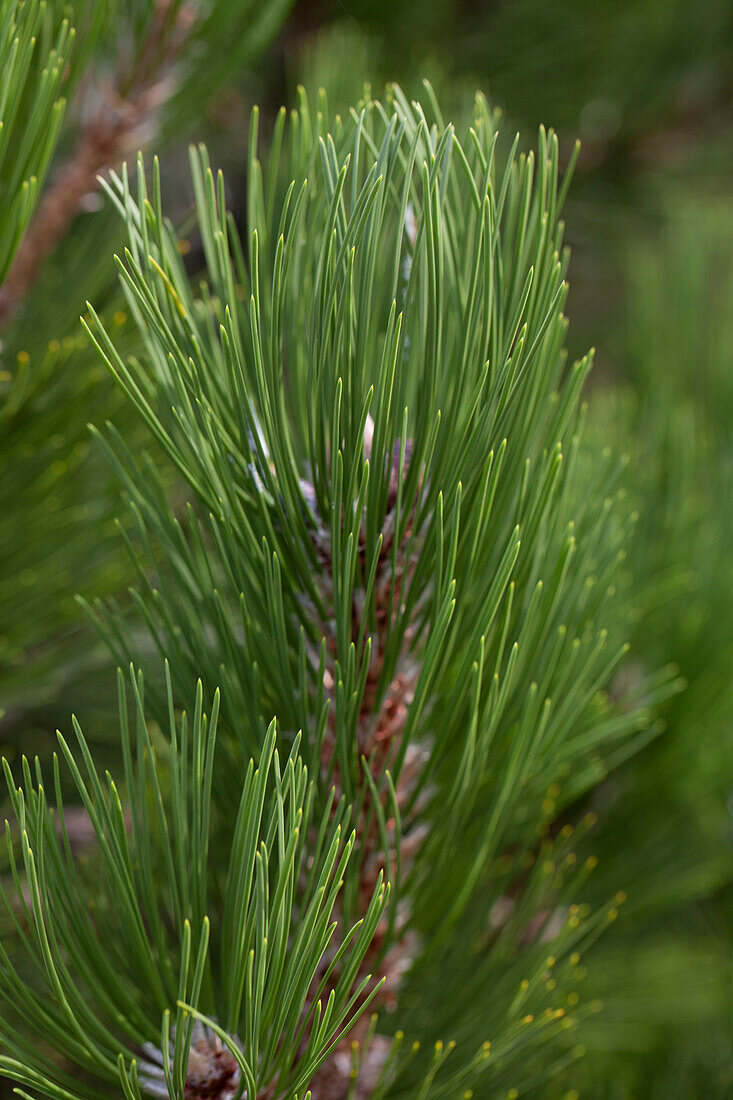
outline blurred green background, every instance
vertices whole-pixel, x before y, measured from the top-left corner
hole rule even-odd
[[[641,668],[675,663],[689,686],[664,705],[664,731],[637,757],[608,778],[590,800],[601,822],[589,842],[600,860],[593,888],[599,901],[620,889],[629,894],[623,916],[587,959],[587,982],[606,1007],[585,1026],[586,1058],[573,1070],[572,1083],[585,1098],[722,1098],[733,1095],[733,563],[733,185],[733,4],[728,0],[345,0],[302,0],[280,6],[262,35],[208,75],[145,138],[163,157],[167,209],[185,226],[190,199],[184,150],[189,140],[207,140],[214,163],[224,168],[235,213],[244,196],[244,166],[250,105],[259,102],[265,135],[281,102],[292,104],[298,86],[325,87],[331,105],[345,112],[369,82],[375,95],[391,79],[419,98],[423,76],[434,85],[446,116],[466,116],[477,88],[504,111],[505,129],[530,146],[540,122],[557,130],[567,159],[577,136],[583,145],[565,214],[571,252],[569,311],[571,354],[596,346],[596,365],[588,392],[590,446],[629,454],[626,489],[639,516],[626,562],[635,579],[632,645]],[[108,661],[72,598],[123,593],[130,572],[112,519],[122,507],[115,479],[90,445],[86,423],[112,417],[127,434],[139,431],[80,335],[78,317],[88,297],[125,329],[111,261],[120,230],[108,212],[90,203],[74,218],[19,307],[1,329],[3,361],[30,364],[20,380],[0,374],[0,707],[0,748],[6,753],[48,751],[56,725],[66,725],[72,707],[99,744],[114,753]],[[68,156],[90,86],[79,78],[57,160]],[[550,1096],[568,1095],[565,1079],[552,1082]]]

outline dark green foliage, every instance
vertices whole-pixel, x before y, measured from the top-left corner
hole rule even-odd
[[[56,142],[65,104],[59,93],[63,71],[74,34],[66,20],[56,29],[50,12],[43,3],[5,0],[0,9],[0,67],[3,77],[0,88],[0,200],[3,210],[2,227],[0,231],[0,287],[6,275],[34,209]]]
[[[87,423],[112,417],[133,443],[136,427],[79,329],[78,315],[91,295],[128,348],[132,344],[114,282],[113,251],[119,243],[119,225],[96,197],[97,177],[149,140],[168,150],[239,70],[262,52],[287,12],[288,0],[237,4],[235,19],[228,1],[197,5],[119,0],[71,3],[5,0],[0,13],[0,200],[3,212],[0,234],[0,284],[26,230],[25,246],[0,295],[0,514],[0,706],[5,712],[0,742],[16,746],[24,738],[39,739],[74,706],[89,714],[109,713],[111,696],[102,679],[89,683],[94,669],[109,664],[101,652],[93,653],[72,596],[78,591],[88,596],[117,593],[130,579],[112,523],[120,504],[115,476],[91,449]],[[42,186],[54,152],[55,158],[45,193]],[[106,732],[114,729],[107,717],[101,717]],[[30,216],[41,203],[36,223]]]
[[[191,156],[208,283],[193,293],[162,210],[157,172],[148,201],[141,164],[134,199],[124,174],[110,189],[128,223],[129,247],[119,269],[146,348],[145,363],[125,363],[97,318],[89,330],[119,381],[196,495],[197,509],[172,510],[150,464],[143,479],[117,432],[104,445],[126,482],[143,553],[135,604],[159,650],[169,656],[178,693],[196,666],[209,684],[222,683],[230,759],[258,753],[269,713],[277,713],[284,731],[303,730],[303,754],[313,773],[367,808],[373,796],[409,838],[427,828],[418,861],[393,869],[393,886],[426,948],[413,962],[417,982],[449,948],[444,942],[482,886],[481,913],[506,901],[549,816],[576,799],[635,747],[628,735],[648,725],[658,686],[647,680],[614,706],[601,692],[622,655],[627,609],[614,582],[626,523],[611,499],[613,462],[593,472],[577,460],[577,399],[589,362],[565,366],[564,290],[556,141],[541,131],[538,156],[497,161],[495,121],[481,99],[466,142],[394,90],[386,108],[371,100],[328,133],[324,101],[314,119],[303,100],[287,131],[280,115],[270,162],[261,168],[252,127],[246,243],[241,244],[203,150]],[[505,935],[511,957],[541,908],[543,878],[555,868],[549,855]],[[471,1002],[456,1077],[438,1077],[438,1095],[449,1095],[469,1069],[488,1017]],[[593,929],[560,905],[549,938],[563,958]],[[119,615],[99,608],[100,622],[116,654],[145,657]],[[541,1009],[538,1036],[565,1013],[540,987],[512,1010]],[[496,1036],[498,1081],[512,1051],[535,1037]],[[404,839],[379,818],[379,844],[399,851]],[[440,1026],[434,1005],[417,1032],[433,1040]],[[494,859],[522,845],[502,877],[491,870]],[[505,1004],[514,1002],[519,980],[504,970]],[[227,767],[220,797],[232,798]],[[542,1070],[525,1061],[526,1081]],[[392,702],[405,713],[391,726]],[[405,763],[419,752],[419,774]]]
[[[163,1078],[172,1095],[183,1095],[187,1061],[194,1032],[193,1008],[222,1020],[248,1095],[258,1096],[258,1083],[274,1081],[282,1094],[298,1095],[370,997],[353,1007],[370,976],[351,989],[385,904],[385,892],[379,882],[359,926],[346,932],[333,962],[322,958],[335,929],[329,923],[355,839],[341,840],[349,816],[343,805],[320,821],[318,847],[305,849],[313,808],[313,792],[295,745],[281,767],[276,753],[274,723],[267,734],[257,770],[251,765],[240,777],[240,799],[232,809],[233,838],[228,859],[212,848],[212,785],[219,700],[214,698],[210,720],[204,713],[200,683],[190,730],[184,713],[178,729],[172,715],[162,772],[143,716],[142,681],[132,676],[136,715],[132,734],[120,675],[120,721],[128,822],[114,780],[99,777],[80,728],[74,725],[83,769],[62,737],[60,746],[100,846],[90,867],[80,869],[68,838],[61,800],[58,759],[54,756],[54,780],[59,826],[46,801],[41,772],[24,765],[24,789],[17,788],[6,765],[6,778],[20,835],[20,864],[29,885],[15,924],[31,967],[31,977],[20,974],[4,949],[0,954],[0,995],[4,1001],[0,1038],[9,1055],[0,1055],[0,1071],[52,1097],[66,1097],[80,1087],[75,1079],[37,1051],[37,1035],[74,1067],[99,1079],[101,1090],[139,1097],[136,1057],[151,1044],[172,1055],[162,1059],[162,1072],[143,1059],[139,1072]],[[324,986],[337,959],[340,972],[323,1006],[309,992],[313,979]],[[31,1035],[28,1039],[10,1023],[16,1013]],[[9,838],[14,880],[18,883],[15,846]],[[3,898],[9,913],[17,906]]]
[[[730,596],[730,209],[704,180],[722,153],[733,28],[723,2],[693,21],[687,0],[541,9],[538,4],[345,5],[301,65],[302,35],[331,13],[301,10],[257,77],[249,71],[290,4],[0,2],[0,109],[1,272],[0,456],[0,681],[9,825],[0,867],[0,1070],[26,1090],[65,1100],[113,1095],[265,1100],[453,1100],[457,1097],[725,1097],[731,1088]],[[245,180],[235,174],[242,101],[215,97],[236,70],[272,89],[281,57],[330,93],[298,94],[295,112],[252,114]],[[582,241],[569,306],[561,214],[575,153],[543,128],[531,154],[483,100],[461,102],[472,69],[514,119],[549,121],[585,138],[569,238]],[[151,138],[172,156],[111,173],[103,212],[79,188],[58,248],[45,220],[81,150],[104,172]],[[196,214],[187,215],[173,141],[211,105],[228,135],[212,159],[227,165],[227,190],[202,145],[190,152]],[[109,660],[70,598],[77,589],[118,664],[145,668],[120,689],[121,742],[110,718]],[[380,103],[370,93],[396,65],[406,77],[431,70],[455,125],[446,125],[429,84],[421,108],[392,85]],[[77,699],[88,735],[51,760],[41,731]],[[600,370],[580,403],[591,357],[568,358],[566,307],[573,318],[571,350],[601,335]],[[118,139],[98,162],[118,106],[124,102]],[[57,140],[59,172],[40,188]],[[375,79],[355,110],[347,106],[367,76]],[[39,244],[54,262],[27,266]],[[120,485],[128,507],[116,530]]]

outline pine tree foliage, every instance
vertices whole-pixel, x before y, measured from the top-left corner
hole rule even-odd
[[[281,114],[273,146],[289,145],[292,157],[277,199],[278,162],[262,173],[252,142],[246,258],[203,150],[193,154],[194,186],[211,283],[194,297],[160,208],[159,182],[149,203],[140,168],[138,202],[123,179],[113,192],[129,223],[130,247],[120,268],[147,347],[147,363],[124,364],[102,327],[90,329],[112,368],[210,515],[200,522],[162,507],[153,472],[139,479],[120,439],[107,445],[128,485],[139,525],[167,550],[160,591],[137,600],[162,651],[177,654],[173,672],[202,661],[212,684],[221,677],[248,752],[258,752],[265,713],[277,710],[284,728],[313,730],[319,760],[326,740],[347,793],[358,783],[361,710],[391,703],[390,689],[412,694],[400,756],[427,711],[441,770],[467,776],[482,753],[504,710],[518,724],[545,705],[562,653],[573,653],[576,673],[557,714],[547,714],[546,751],[567,726],[578,732],[558,756],[580,763],[569,797],[600,773],[589,748],[621,744],[640,716],[604,714],[597,692],[619,658],[625,622],[603,617],[624,522],[602,494],[614,471],[598,469],[601,490],[573,497],[578,398],[588,359],[564,370],[562,302],[565,294],[555,139],[542,134],[536,182],[532,155],[497,166],[495,121],[482,102],[465,152],[451,128],[431,128],[397,91],[392,112],[373,102],[324,141],[303,102],[287,136]],[[322,695],[333,694],[334,730],[325,736]],[[579,714],[601,731],[585,740]],[[536,786],[556,778],[554,758]],[[246,701],[264,696],[264,705],[252,711]]]
[[[669,239],[660,255],[640,242],[623,251],[675,174],[714,175],[726,138],[730,8],[719,0],[701,24],[670,4],[588,13],[587,4],[550,18],[534,0],[478,15],[439,4],[405,21],[404,5],[380,12],[378,31],[363,30],[376,5],[351,6],[340,33],[320,38],[304,71],[301,35],[329,15],[296,20],[283,48],[310,88],[325,83],[331,104],[279,118],[262,165],[252,136],[247,207],[223,188],[201,149],[193,156],[201,235],[193,233],[190,273],[207,234],[207,274],[191,286],[178,256],[190,247],[162,217],[177,217],[171,166],[132,186],[121,171],[102,210],[91,191],[95,174],[140,147],[165,147],[190,122],[202,124],[205,100],[257,55],[288,5],[175,0],[0,0],[0,754],[7,752],[7,845],[0,846],[0,1070],[24,1095],[727,1097],[733,1085],[730,983],[729,204],[683,203],[689,178],[664,213]],[[593,223],[572,310],[575,345],[590,298],[594,335],[602,336],[605,364],[591,394],[590,432],[558,337],[556,360],[540,336],[565,307],[562,280],[550,280],[537,215],[549,214],[563,276],[559,207],[538,200],[534,188],[556,187],[554,137],[542,137],[551,169],[532,172],[478,106],[473,132],[446,130],[430,92],[419,112],[396,91],[335,118],[367,75],[398,65],[406,80],[427,62],[453,117],[461,118],[466,66],[490,73],[492,102],[505,101],[510,116],[580,130],[586,183],[568,214],[576,237]],[[96,606],[94,614],[119,663],[146,666],[147,697],[140,674],[121,684],[119,760],[108,720],[113,677],[90,675],[89,650],[70,594],[124,592],[131,570],[139,572],[131,602]],[[32,756],[36,724],[61,720],[44,707],[101,708],[76,728],[57,761],[19,761],[16,745]],[[302,922],[313,904],[313,861],[336,841],[320,942]],[[586,691],[586,706],[564,711],[549,741],[526,704],[536,682],[553,720],[568,690]],[[521,545],[485,633],[486,574],[501,579],[501,553],[518,521]],[[127,566],[110,520],[121,474],[131,506]],[[113,395],[77,315],[88,296],[96,312],[85,317],[123,386]],[[513,337],[505,269],[533,279]],[[608,629],[596,692],[581,667],[593,630]],[[240,940],[229,889],[235,862],[251,876]],[[564,457],[534,524],[537,484],[555,439]],[[603,239],[619,260],[610,294],[594,294]],[[112,288],[112,252],[127,231],[130,253],[120,291]],[[648,672],[672,658],[691,685],[683,693]],[[545,316],[528,308],[534,285],[561,289]],[[468,212],[488,199],[490,255]],[[99,440],[111,463],[87,443],[85,422],[115,421]],[[479,515],[471,479],[496,454]],[[536,578],[559,577],[551,600],[532,589]],[[574,522],[572,554],[561,561],[561,529]],[[48,233],[47,208],[60,210],[65,232]],[[628,291],[629,326],[619,324],[617,294]],[[331,990],[352,999],[338,1025]],[[146,431],[154,436],[146,467],[137,460]],[[284,989],[305,958],[305,987]],[[568,399],[569,421],[551,421],[559,401]],[[236,1019],[232,983],[241,982],[242,1011]],[[620,393],[618,373],[631,370],[633,387]],[[375,925],[359,939],[370,900]]]
[[[591,462],[582,450],[580,393],[591,358],[569,365],[564,350],[567,258],[559,219],[570,173],[560,182],[557,138],[540,130],[536,156],[507,147],[483,98],[465,135],[445,123],[428,87],[426,111],[393,87],[383,103],[368,98],[347,117],[329,120],[325,97],[278,116],[264,165],[253,115],[243,233],[202,147],[190,159],[207,279],[192,287],[163,207],[160,172],[113,175],[107,192],[125,220],[129,244],[117,266],[142,349],[130,359],[91,305],[86,330],[159,446],[189,486],[188,500],[171,502],[152,459],[142,465],[113,427],[97,437],[127,489],[134,522],[128,544],[140,578],[129,609],[98,605],[93,614],[121,664],[146,665],[147,694],[133,677],[137,723],[133,739],[121,702],[124,786],[104,785],[78,730],[85,780],[64,741],[61,748],[96,830],[101,875],[82,882],[47,810],[40,767],[24,763],[22,788],[7,774],[17,825],[10,847],[23,914],[16,929],[35,973],[25,985],[9,964],[6,994],[20,1022],[5,1024],[5,1073],[47,1096],[149,1095],[335,1098],[497,1096],[531,1090],[581,1053],[572,1035],[593,1007],[577,991],[580,958],[623,899],[590,910],[583,899],[593,860],[578,859],[578,798],[655,733],[654,707],[668,689],[668,672],[623,686],[616,672],[625,655],[630,610],[621,566],[630,520],[613,488],[619,471],[611,456]],[[43,1020],[51,1047],[85,1071],[81,1085],[24,1035]],[[376,1017],[361,1016],[346,1047],[340,1034],[372,996]],[[173,700],[195,714],[190,735],[175,722]],[[327,954],[330,915],[343,950]],[[29,901],[22,898],[20,863],[29,879]],[[163,683],[155,680],[164,656],[171,663]],[[202,698],[217,699],[207,721]],[[283,761],[274,752],[273,714]]]
[[[65,100],[60,93],[65,71],[70,65],[74,32],[66,19],[56,20],[53,7],[37,0],[3,0],[0,4],[0,199],[0,293],[39,200],[41,188],[53,154],[64,114]],[[28,387],[30,358],[24,348],[13,356],[12,369],[6,369],[4,342],[0,342],[0,418],[5,454],[12,448],[8,426]],[[0,636],[0,665],[12,664],[17,643],[13,637],[11,613],[6,598],[0,598],[3,614],[3,624]],[[16,547],[19,524],[6,524],[5,530],[12,526],[9,536]],[[3,482],[13,481],[8,476],[2,463]],[[10,517],[9,508],[3,507],[3,516]],[[8,558],[3,554],[3,564],[8,565]],[[18,584],[15,570],[14,592]]]
[[[87,102],[74,104],[78,119],[76,143],[50,189],[53,201],[40,220],[30,253],[14,276],[13,298],[25,296],[35,280],[38,262],[57,242],[88,192],[96,189],[95,175],[116,164],[152,131],[163,140],[169,139],[222,84],[234,68],[248,63],[264,49],[286,14],[292,0],[270,0],[262,5],[246,0],[233,12],[230,4],[215,0],[194,6],[179,0],[103,0],[99,3],[74,5],[53,0],[3,0],[0,47],[4,78],[0,114],[3,126],[0,160],[2,199],[8,207],[0,248],[4,252],[0,283],[28,225],[59,135],[65,101],[59,94],[72,95],[86,85]],[[0,321],[5,321],[20,303],[0,298]]]
[[[135,332],[124,321],[124,303],[116,286],[112,255],[120,240],[119,224],[108,207],[99,208],[97,176],[152,142],[164,153],[186,132],[243,67],[253,65],[289,11],[289,0],[237,3],[209,0],[195,5],[177,0],[78,0],[4,0],[1,11],[0,176],[0,280],[8,276],[0,290],[0,485],[0,511],[7,520],[0,528],[0,704],[6,711],[0,739],[16,743],[20,730],[51,727],[68,705],[96,710],[103,696],[113,712],[113,697],[90,675],[95,661],[72,598],[75,590],[98,596],[123,590],[130,579],[112,524],[117,504],[115,477],[90,449],[86,422],[113,418],[128,435],[135,431],[128,413],[77,325],[84,298],[93,296],[127,352],[134,350]]]
[[[294,746],[280,765],[273,723],[267,734],[257,768],[251,763],[240,779],[241,797],[233,812],[234,833],[227,867],[213,892],[209,872],[212,799],[218,696],[207,718],[199,683],[193,722],[176,725],[172,709],[164,778],[143,715],[143,679],[131,676],[136,719],[130,724],[122,676],[120,682],[121,739],[129,822],[113,779],[99,777],[79,725],[74,726],[82,766],[62,737],[60,746],[95,831],[100,856],[94,866],[82,870],[74,859],[64,821],[57,757],[53,759],[58,818],[47,806],[41,773],[24,764],[24,789],[16,788],[6,765],[6,775],[21,838],[19,864],[27,877],[29,898],[23,897],[17,927],[31,964],[45,986],[37,992],[2,950],[2,994],[11,1009],[20,1003],[23,1022],[73,1064],[128,1095],[183,1095],[191,1046],[221,1037],[225,1046],[216,1063],[218,1088],[257,1097],[264,1082],[272,1082],[278,1095],[301,1095],[317,1068],[370,997],[358,999],[370,978],[354,981],[385,904],[386,890],[379,882],[362,918],[323,959],[335,931],[331,919],[355,837],[341,838],[349,817],[343,803],[313,822],[313,786]],[[78,1094],[79,1083],[45,1057],[35,1058],[36,1043],[1,1023],[2,1044],[16,1057],[0,1056],[0,1069],[14,1079],[58,1098]],[[101,903],[88,910],[82,902],[96,876],[106,887]],[[305,844],[312,827],[319,836],[305,863]],[[148,1056],[136,1064],[133,1043]],[[14,879],[20,873],[11,841]],[[195,1021],[206,1020],[205,1040]],[[35,931],[35,944],[20,924]],[[225,1032],[204,1011],[219,1017]]]
[[[0,202],[3,214],[0,232],[0,286],[4,279],[38,200],[39,191],[55,147],[65,104],[58,91],[74,34],[65,20],[55,31],[46,5],[38,0],[4,0],[0,6],[0,70],[2,77],[0,88]]]

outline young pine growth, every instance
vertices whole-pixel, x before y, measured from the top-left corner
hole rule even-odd
[[[534,1085],[580,1052],[568,1039],[582,1014],[575,986],[580,952],[607,919],[578,902],[588,864],[575,853],[572,804],[638,744],[637,731],[650,724],[651,685],[624,699],[605,691],[623,654],[626,617],[620,563],[627,520],[612,497],[613,461],[580,462],[579,397],[590,359],[569,366],[564,352],[567,257],[559,217],[570,173],[560,184],[558,140],[541,130],[536,155],[507,150],[481,97],[465,134],[444,123],[428,88],[429,112],[392,87],[384,104],[370,99],[329,123],[325,101],[277,116],[265,165],[259,161],[257,113],[251,124],[246,211],[227,212],[223,179],[211,171],[205,149],[192,150],[191,167],[206,278],[191,283],[163,208],[157,162],[149,193],[142,161],[133,188],[124,169],[107,188],[126,223],[129,243],[118,265],[143,352],[127,362],[91,305],[86,330],[150,429],[156,449],[141,464],[111,426],[98,438],[126,486],[134,523],[129,545],[141,578],[128,609],[97,606],[92,613],[120,662],[148,666],[147,711],[168,734],[148,733],[136,680],[137,735],[123,732],[124,788],[102,783],[79,733],[88,781],[61,744],[99,838],[94,855],[107,878],[89,882],[56,836],[38,773],[26,765],[23,793],[9,780],[31,899],[18,929],[37,974],[25,989],[10,966],[6,998],[19,1009],[20,1024],[5,1027],[5,1073],[51,1097],[67,1097],[78,1086],[25,1032],[43,1030],[54,1049],[83,1071],[83,1093],[270,1100],[411,1097],[504,1096]],[[222,688],[216,751],[201,699]],[[192,735],[176,728],[172,701],[194,708]],[[377,1015],[361,1016],[349,1042],[342,1038],[369,1002]],[[166,686],[155,681],[164,657],[170,662]],[[286,761],[274,752],[273,714]]]

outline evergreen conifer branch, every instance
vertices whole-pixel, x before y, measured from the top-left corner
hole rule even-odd
[[[302,1095],[319,1066],[379,989],[359,970],[386,903],[387,889],[378,881],[359,922],[349,929],[334,914],[355,838],[346,834],[350,812],[342,800],[322,813],[315,806],[312,784],[294,743],[281,764],[272,723],[258,759],[241,772],[239,809],[224,818],[228,855],[210,831],[221,832],[222,807],[211,802],[219,699],[206,716],[199,683],[193,721],[175,721],[171,696],[168,741],[156,743],[143,715],[143,683],[130,671],[135,713],[130,717],[121,673],[119,688],[124,786],[97,773],[88,745],[76,723],[77,754],[59,734],[61,751],[97,837],[86,866],[74,859],[65,824],[58,757],[54,757],[55,813],[48,808],[40,764],[22,760],[23,786],[18,787],[7,763],[4,768],[15,820],[6,837],[17,895],[3,900],[26,956],[22,965],[2,948],[0,994],[8,1009],[2,1013],[0,1068],[6,1075],[49,1096],[106,1095],[114,1084],[128,1095],[208,1095],[289,1096]],[[85,1087],[43,1054],[33,1054],[40,1034],[58,1054],[98,1084]],[[198,1092],[187,1078],[194,1050],[202,1077]]]
[[[724,107],[732,18],[723,0],[693,36],[678,4],[661,26],[652,0],[613,14],[613,45],[579,24],[571,52],[596,61],[577,83],[555,59],[564,19],[536,41],[537,0],[473,19],[469,45],[452,1],[406,21],[405,6],[350,0],[348,30],[302,7],[264,70],[251,71],[293,0],[0,0],[0,709],[5,843],[0,843],[0,1089],[56,1100],[495,1100],[727,1095],[730,1087],[730,751],[729,510],[720,507],[730,489],[730,202],[711,191],[726,111],[680,153],[679,137],[704,107]],[[451,126],[428,83],[418,105],[395,86],[344,111],[358,75],[398,64],[406,80],[439,33],[445,58],[429,65],[457,108],[463,69],[479,60],[514,119],[547,116],[583,132],[585,183],[605,185],[571,209],[576,232],[591,209],[611,231],[615,293],[594,295],[592,310],[607,362],[587,413],[582,395],[594,353],[573,364],[565,351],[568,258],[561,217],[575,159],[543,128],[531,153],[481,98]],[[243,97],[256,82],[267,107],[251,115],[245,182],[227,188],[203,145],[190,151],[194,211],[174,230],[182,193],[141,147],[166,152],[190,124],[241,133]],[[634,148],[621,173],[656,202],[654,226],[622,217],[614,155]],[[119,666],[119,740],[108,657],[74,611],[73,588],[96,600],[86,609]],[[270,117],[273,95],[298,75],[330,90]],[[33,756],[73,705],[82,716],[56,756]],[[595,223],[584,273],[592,292],[608,261]],[[400,26],[409,26],[409,62],[400,56]],[[634,69],[630,42],[652,61]],[[128,513],[115,525],[121,483]]]
[[[31,1],[3,4],[3,11],[22,13],[23,36],[32,36],[31,11],[41,12],[32,63],[20,72],[3,62],[6,102],[12,104],[20,83],[25,88],[14,125],[6,118],[7,155],[0,176],[1,226],[10,233],[14,221],[3,174],[23,149],[37,158],[45,147],[33,134],[52,137],[54,118],[35,120],[31,100],[41,87],[41,71],[55,41],[69,22],[60,89],[68,102],[46,188],[36,165],[38,204],[21,240],[17,261],[0,292],[2,343],[0,350],[0,485],[0,511],[6,520],[0,528],[0,704],[0,740],[15,743],[21,729],[28,739],[55,727],[69,710],[90,708],[104,723],[113,699],[104,651],[94,644],[70,597],[74,590],[103,595],[126,590],[131,574],[112,522],[119,506],[113,471],[95,461],[86,425],[112,418],[131,443],[143,430],[109,380],[105,383],[98,357],[78,327],[78,312],[86,296],[94,299],[128,355],[138,344],[133,325],[126,323],[123,298],[115,284],[113,256],[121,231],[112,209],[102,207],[96,174],[148,141],[168,150],[188,125],[208,114],[265,47],[288,9],[288,2],[249,3],[209,0],[195,4],[153,0]]]
[[[581,953],[615,914],[622,898],[593,912],[580,900],[592,863],[575,852],[572,804],[618,760],[655,733],[654,706],[668,688],[668,675],[619,692],[612,679],[624,653],[628,617],[620,568],[630,521],[615,490],[618,465],[610,455],[590,467],[582,447],[580,394],[591,357],[568,367],[564,350],[567,257],[559,218],[569,176],[560,183],[558,140],[541,129],[536,157],[506,148],[481,97],[466,136],[445,123],[428,87],[428,113],[394,87],[383,104],[368,98],[346,119],[329,119],[325,98],[276,119],[267,166],[259,161],[256,111],[250,131],[246,232],[242,239],[204,148],[192,151],[191,166],[207,279],[194,288],[164,213],[160,171],[112,174],[105,188],[126,222],[128,245],[117,267],[143,351],[129,359],[91,305],[84,328],[156,441],[190,488],[191,501],[174,508],[152,459],[142,465],[113,427],[97,437],[128,492],[134,524],[129,546],[139,579],[131,613],[99,605],[91,612],[119,661],[151,664],[151,646],[170,661],[163,685],[149,675],[145,706],[168,736],[155,743],[144,722],[142,688],[136,679],[136,754],[121,707],[129,827],[115,785],[104,787],[79,730],[87,781],[61,742],[96,832],[112,905],[100,916],[101,939],[76,937],[75,906],[92,932],[81,874],[47,814],[40,772],[25,764],[23,790],[8,782],[20,833],[20,860],[32,890],[17,932],[53,995],[49,1009],[30,985],[18,1002],[32,1030],[50,1018],[56,1049],[131,1099],[139,1094],[293,1100],[310,1088],[313,1100],[405,1096],[446,1100],[479,1089],[530,1089],[549,1072],[548,1042],[562,1065],[579,1055],[571,1032],[588,1011],[575,987]],[[7,1075],[52,1097],[73,1092],[73,1081],[40,1057],[11,1023],[5,1037]],[[223,691],[217,752],[201,699],[220,685]],[[120,971],[120,1004],[113,1011],[101,975]],[[379,1017],[361,1017],[350,1056],[344,1032],[372,1000]],[[192,736],[174,723],[174,699],[194,713]],[[282,770],[274,750],[273,713],[290,752]],[[19,978],[9,966],[7,999],[19,996]],[[329,950],[331,917],[344,950]],[[108,1013],[96,1016],[78,981]],[[342,854],[339,828],[354,828]]]
[[[2,222],[0,228],[0,286],[2,286],[37,202],[41,186],[55,148],[65,104],[59,93],[74,34],[66,19],[55,27],[52,12],[42,0],[2,0],[0,7],[0,145],[0,205],[2,209]]]
[[[136,201],[125,176],[113,179],[111,192],[127,218],[130,246],[119,269],[147,345],[148,367],[123,362],[101,324],[88,329],[111,368],[210,515],[201,534],[194,513],[178,517],[162,506],[152,470],[141,480],[121,439],[106,444],[127,483],[142,536],[155,562],[154,536],[168,563],[157,589],[136,600],[162,650],[177,653],[173,671],[203,660],[213,681],[222,675],[237,712],[263,691],[286,728],[305,730],[304,753],[338,777],[349,799],[361,787],[359,749],[373,749],[363,727],[383,722],[396,681],[407,675],[403,727],[383,754],[398,785],[409,745],[428,720],[433,744],[421,787],[433,771],[451,777],[453,807],[465,807],[456,776],[470,774],[475,794],[495,729],[516,730],[507,775],[510,790],[522,784],[521,767],[536,773],[536,791],[573,770],[572,798],[599,774],[587,751],[622,739],[645,719],[637,708],[613,716],[597,696],[623,651],[608,589],[625,534],[611,500],[596,504],[615,471],[599,469],[598,487],[579,503],[573,481],[578,395],[589,361],[563,370],[564,260],[560,260],[556,141],[540,134],[539,178],[533,187],[533,158],[510,159],[502,173],[494,166],[495,121],[481,101],[468,154],[449,127],[440,132],[395,90],[392,114],[373,102],[328,136],[322,112],[313,122],[304,101],[292,121],[291,158],[276,199],[264,193],[252,139],[247,259],[203,150],[192,156],[197,203],[210,285],[195,297],[163,217],[157,173],[149,200],[140,164]],[[246,751],[255,752],[263,734],[260,710],[253,710]],[[273,138],[276,151],[285,143],[283,115]],[[385,268],[395,273],[391,285],[376,278]],[[278,164],[266,173],[277,190]],[[544,706],[546,733],[536,726]]]
[[[384,104],[368,99],[347,119],[329,120],[324,96],[313,115],[304,96],[290,118],[277,116],[267,168],[259,163],[256,112],[250,134],[246,236],[242,242],[204,148],[192,152],[192,176],[208,278],[197,291],[191,286],[163,208],[157,162],[149,192],[141,160],[133,188],[124,169],[106,188],[127,223],[128,247],[117,266],[145,347],[145,362],[124,360],[91,306],[87,331],[122,387],[194,493],[195,504],[173,512],[150,464],[144,473],[112,428],[100,441],[125,482],[135,520],[140,588],[132,598],[157,648],[171,659],[176,694],[185,699],[185,678],[198,668],[208,685],[223,684],[227,748],[232,760],[260,753],[266,713],[277,713],[284,731],[303,730],[303,755],[323,794],[333,783],[354,809],[360,843],[344,885],[345,914],[356,920],[381,870],[393,886],[393,904],[378,933],[377,949],[387,980],[381,997],[394,1004],[405,973],[428,974],[441,960],[497,864],[536,823],[538,849],[545,824],[602,777],[610,766],[655,733],[653,709],[669,680],[647,681],[622,700],[604,694],[625,651],[626,608],[617,588],[629,521],[613,495],[619,467],[610,457],[590,473],[581,459],[581,391],[591,357],[568,368],[563,348],[566,257],[559,218],[569,176],[560,185],[557,139],[540,130],[538,154],[501,156],[495,117],[480,97],[466,139],[444,124],[429,89],[430,117],[395,86]],[[98,606],[93,615],[118,657],[145,659],[119,612]],[[492,904],[514,904],[526,877],[517,869],[503,893],[493,882]],[[514,930],[521,946],[538,916],[529,907]],[[449,1095],[456,1082],[434,1069],[436,1095]],[[232,797],[229,770],[214,779],[222,799]],[[550,943],[561,935],[544,911]]]
[[[211,96],[235,66],[244,64],[263,49],[280,24],[293,0],[269,0],[265,3],[238,3],[233,26],[231,4],[218,0],[196,5],[184,0],[151,0],[130,6],[123,0],[103,0],[73,14],[79,18],[81,42],[72,66],[64,77],[67,89],[83,92],[83,102],[76,105],[81,119],[74,147],[57,171],[28,230],[0,297],[0,326],[8,320],[24,300],[35,281],[43,262],[68,232],[69,225],[98,185],[98,178],[155,134],[160,139],[185,123],[193,104]],[[44,120],[42,106],[62,78],[69,34],[68,22],[63,21],[59,31],[59,40],[47,73],[38,81],[39,111],[30,118]],[[27,150],[38,144],[41,173],[45,172],[58,134],[60,115],[59,111],[45,134],[28,126],[24,136]],[[29,27],[43,20],[46,38],[62,5],[24,1],[19,8]],[[16,246],[28,221],[38,183],[37,177],[29,191],[22,227],[18,226]],[[92,65],[101,51],[113,54],[105,72],[95,72]],[[8,87],[22,92],[23,84],[12,72]],[[21,63],[33,70],[27,58]]]

